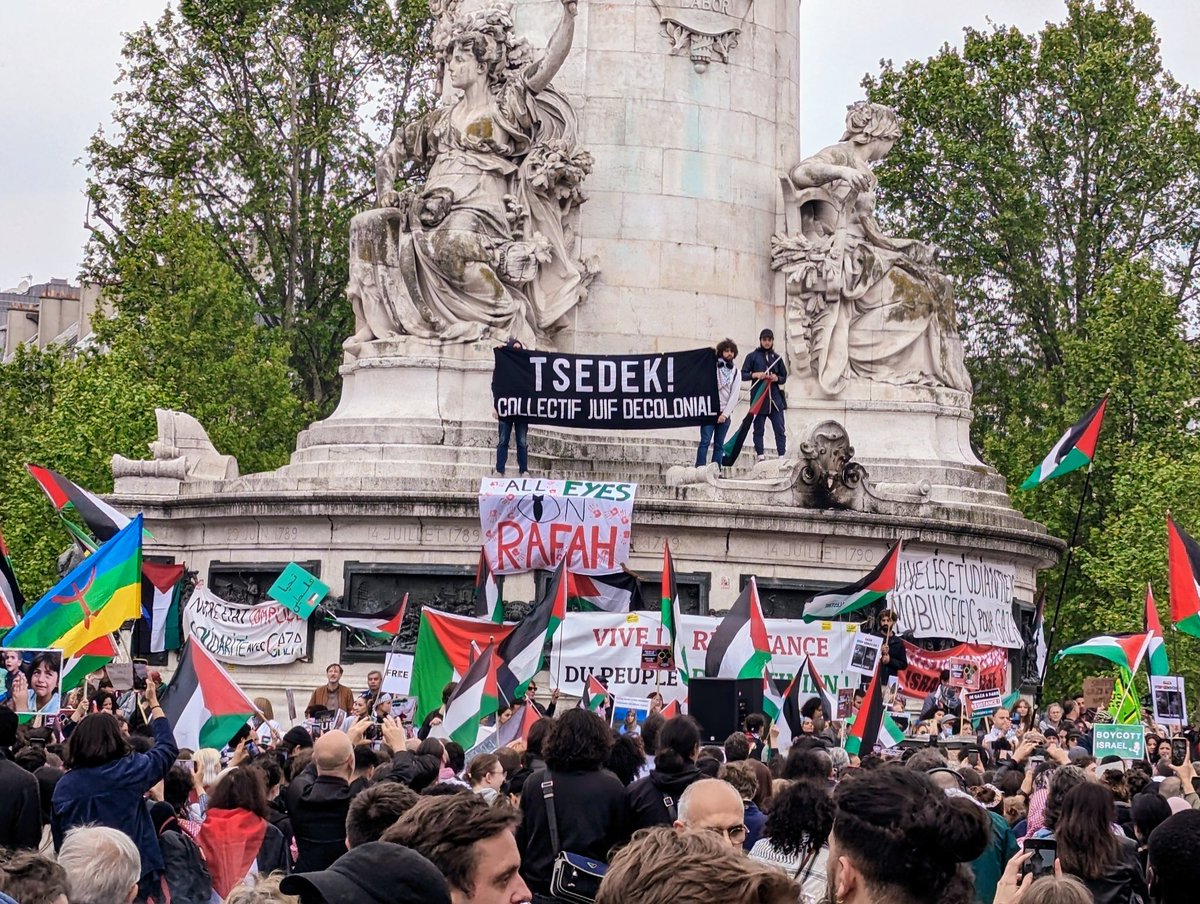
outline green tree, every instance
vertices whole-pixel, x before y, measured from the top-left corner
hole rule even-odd
[[[158,219],[164,198],[178,197],[193,205],[267,323],[282,328],[302,394],[326,410],[336,401],[341,340],[352,332],[350,310],[345,301],[349,220],[373,194],[375,153],[395,128],[426,102],[431,82],[430,20],[424,0],[227,0],[184,0],[126,38],[112,134],[96,133],[89,146],[89,192],[95,224],[88,267],[91,277],[108,284],[119,277],[119,264],[144,231],[137,226]]]

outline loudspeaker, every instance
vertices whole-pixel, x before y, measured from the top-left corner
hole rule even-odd
[[[688,684],[688,713],[701,724],[702,744],[722,744],[729,735],[741,729],[748,714],[762,711],[762,700],[763,692],[762,679],[729,679],[692,677]]]

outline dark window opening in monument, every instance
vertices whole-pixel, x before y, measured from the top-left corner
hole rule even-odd
[[[209,568],[208,587],[215,595],[228,602],[252,606],[271,601],[267,592],[282,573],[289,563],[228,563],[212,561]],[[307,656],[298,661],[311,662],[318,617],[308,618]],[[308,560],[295,563],[318,578],[321,574],[321,564],[319,560]],[[327,597],[322,605],[331,605],[332,599]]]
[[[681,614],[692,615],[708,614],[712,574],[705,572],[676,572],[676,585],[679,593]],[[631,611],[661,612],[662,593],[661,572],[638,571],[634,573],[638,579],[641,593],[640,605],[635,601],[631,606]],[[546,593],[553,571],[537,571],[535,584],[539,598]],[[570,603],[568,611],[584,611],[582,606]],[[514,614],[508,613],[506,618],[513,618]]]
[[[409,602],[400,630],[397,650],[408,653],[415,652],[422,608],[427,605],[434,609],[464,616],[474,616],[474,594],[475,568],[471,566],[439,565],[411,565],[347,562],[344,570],[346,594],[336,604],[338,608],[366,615],[387,609],[409,594]],[[341,634],[341,657],[343,662],[364,662],[381,663],[392,644],[364,633],[338,627]],[[496,578],[503,594],[503,576]]]
[[[755,575],[764,618],[797,619],[802,617],[805,605],[818,593],[840,586],[833,582],[807,579],[773,578],[759,578]],[[861,622],[882,606],[875,606],[836,620]],[[737,597],[731,596],[713,608],[714,614],[726,612],[733,607]],[[746,588],[751,575],[741,574],[739,578],[739,593]]]

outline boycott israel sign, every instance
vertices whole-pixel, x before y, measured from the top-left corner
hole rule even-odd
[[[922,638],[953,638],[966,643],[1016,648],[1024,645],[1013,615],[1013,592],[1016,571],[1012,564],[985,560],[981,557],[912,551],[904,549],[899,562],[896,588],[887,595],[888,606],[897,611],[899,617],[898,632]]]
[[[1093,755],[1098,759],[1112,755],[1131,760],[1140,759],[1145,755],[1144,740],[1144,728],[1140,725],[1121,725],[1096,723],[1093,727]]]
[[[713,422],[720,413],[714,349],[643,355],[579,355],[497,348],[493,384],[494,406],[499,417],[519,419],[531,423],[594,430],[652,429],[695,426]]]
[[[184,633],[195,638],[219,661],[242,665],[275,665],[289,663],[308,655],[308,639],[307,622],[281,603],[272,601],[254,605],[244,605],[223,600],[203,585],[197,585],[182,611]]]
[[[662,670],[643,664],[643,650],[670,644],[657,613],[571,613],[554,638],[548,670],[564,693],[580,696],[589,674],[605,682],[610,694],[644,698],[657,689],[666,701],[682,700],[686,693],[675,670]],[[770,670],[777,677],[790,678],[802,667],[805,655],[809,655],[832,693],[844,686],[858,686],[861,677],[846,670],[858,625],[844,622],[815,622],[808,625],[801,620],[765,619],[772,655]],[[693,674],[702,674],[707,643],[720,621],[719,617],[681,615],[680,631],[685,640],[689,668]],[[801,679],[801,695],[814,693],[805,674]]]
[[[636,484],[523,478],[484,478],[478,491],[484,552],[494,574],[510,574],[553,569],[565,556],[568,570],[581,574],[602,574],[619,570],[628,559]]]

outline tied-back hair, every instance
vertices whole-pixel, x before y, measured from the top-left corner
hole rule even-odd
[[[666,774],[679,774],[694,763],[694,758],[701,740],[700,724],[691,716],[680,716],[665,723],[659,733],[654,767],[656,771]]]
[[[86,716],[76,727],[68,740],[64,755],[64,765],[71,770],[101,766],[122,758],[132,752],[132,747],[120,727],[120,723],[113,714],[106,713],[94,713]]]
[[[473,786],[480,785],[501,761],[495,754],[485,754],[477,757],[472,761],[467,774],[468,779]]]
[[[567,771],[598,771],[607,760],[613,741],[609,728],[598,715],[582,708],[573,708],[557,717],[544,744],[544,758],[550,770]]]
[[[1111,792],[1099,783],[1086,782],[1074,787],[1065,795],[1055,829],[1059,857],[1065,870],[1084,879],[1098,879],[1105,875],[1119,857],[1119,844],[1112,830],[1112,825],[1115,820],[1115,808]]]
[[[979,857],[991,840],[991,824],[988,815],[974,803],[964,798],[949,798],[924,775],[898,765],[889,764],[862,771],[840,783],[835,793],[835,810],[832,834],[843,854],[849,855],[878,899],[885,898],[895,904],[967,904],[974,899],[974,883],[963,864]]]
[[[252,765],[235,767],[224,773],[210,790],[208,800],[208,809],[225,810],[243,809],[265,819],[269,816],[266,787],[266,777],[262,770]]]

